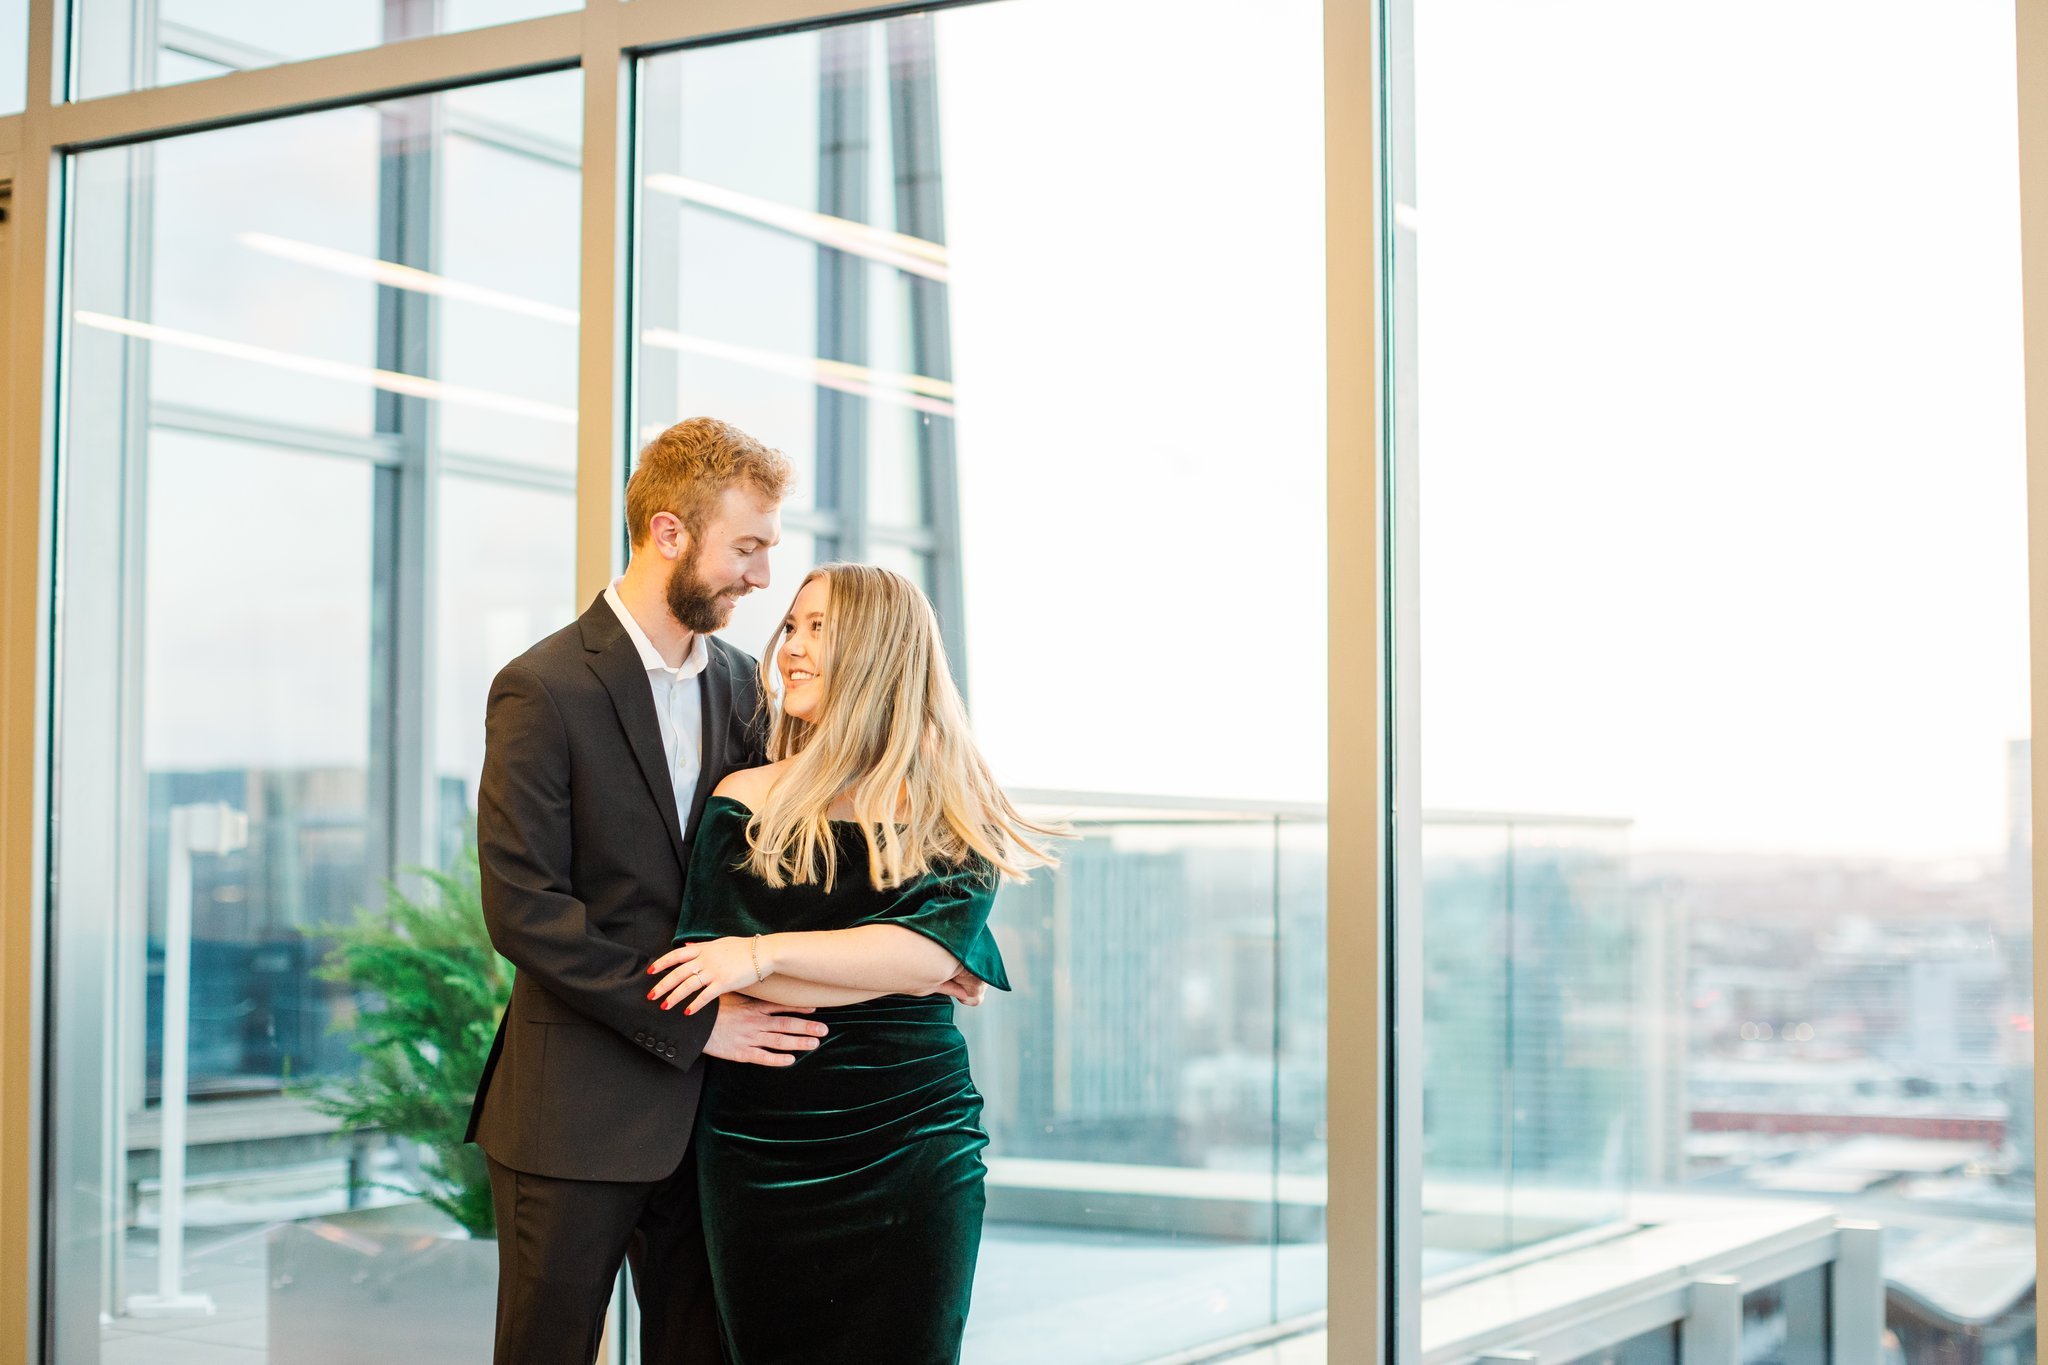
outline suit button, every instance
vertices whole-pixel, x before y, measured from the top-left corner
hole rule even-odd
[[[635,1033],[634,1037],[636,1042],[644,1045],[647,1041],[647,1034],[643,1031]]]
[[[673,1059],[677,1054],[677,1050],[672,1044],[666,1048],[665,1055],[669,1058]]]

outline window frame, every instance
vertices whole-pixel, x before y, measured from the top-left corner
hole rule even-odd
[[[936,8],[825,0],[589,0],[577,11],[86,100],[67,100],[66,0],[29,0],[27,108],[0,119],[0,182],[14,189],[0,260],[0,310],[8,360],[4,406],[5,534],[0,539],[0,902],[0,1312],[0,1357],[42,1361],[53,1347],[45,1062],[53,990],[48,953],[55,677],[61,284],[67,158],[82,151],[576,67],[583,76],[576,469],[576,600],[588,602],[619,569],[633,350],[631,256],[634,68],[638,58],[681,46]],[[1396,1094],[1385,983],[1392,947],[1389,735],[1393,644],[1384,603],[1388,510],[1383,472],[1381,204],[1382,17],[1373,0],[1324,0],[1331,648],[1330,1055],[1363,1060],[1331,1072],[1330,1322],[1333,1359],[1376,1359],[1412,1352],[1412,1322],[1395,1335],[1394,1151],[1383,1124]],[[951,526],[933,527],[943,597]],[[401,738],[425,769],[433,767],[429,734]],[[2034,635],[2048,649],[2048,605]],[[1242,22],[1258,23],[1257,6],[1242,0]],[[1365,677],[1374,704],[1353,706]]]

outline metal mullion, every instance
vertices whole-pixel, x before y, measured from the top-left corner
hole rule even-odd
[[[642,53],[719,38],[761,35],[773,31],[950,7],[944,0],[937,4],[877,4],[870,0],[633,0],[623,6],[618,32],[621,45],[628,51]]]
[[[618,2],[601,7],[487,28],[413,39],[374,48],[59,105],[49,110],[48,140],[58,146],[76,150],[248,122],[572,67],[582,58],[584,34],[591,15]]]
[[[628,325],[631,303],[626,289],[628,176],[632,162],[631,72],[620,39],[624,11],[646,0],[586,0],[582,21],[583,114],[580,237],[576,499],[576,601],[579,608],[602,592],[624,562],[623,524],[626,396],[629,366]]]
[[[1388,1256],[1416,1254],[1390,1243],[1394,1159],[1389,1126],[1394,1034],[1388,1000],[1391,911],[1390,633],[1385,594],[1385,491],[1382,472],[1378,142],[1380,88],[1375,0],[1324,0],[1329,736],[1328,938],[1329,986],[1329,1355],[1334,1361],[1405,1361],[1417,1358],[1416,1304],[1391,1302],[1398,1283]]]
[[[377,465],[396,465],[402,461],[395,439],[323,431],[262,418],[248,417],[216,410],[156,400],[150,406],[150,423],[152,428],[361,461]]]
[[[2016,0],[2016,68],[2027,485],[2030,642],[2032,909],[2032,1011],[2037,1017],[2048,988],[2048,0]],[[2048,1155],[2048,1089],[2040,1084],[2037,1046],[2032,1087],[2034,1163],[2037,1172]],[[2036,1265],[2048,1263],[2048,1223],[2036,1213]]]
[[[249,70],[285,64],[292,59],[286,55],[238,42],[231,38],[175,22],[166,23],[159,21],[156,26],[159,46],[163,49],[231,70]]]
[[[636,139],[627,176],[634,188],[631,275],[633,323],[626,353],[633,368],[628,429],[632,446],[641,445],[646,427],[664,428],[686,416],[682,411],[682,354],[651,354],[641,343],[649,331],[659,328],[681,331],[682,214],[671,200],[638,193],[649,171],[683,172],[683,79],[634,82]]]
[[[784,508],[781,519],[785,533],[792,531],[808,533],[818,540],[827,540],[839,536],[842,520],[835,512]]]
[[[1382,1278],[1395,1360],[1411,1359],[1419,1351],[1422,1313],[1423,1051],[1422,850],[1420,613],[1416,585],[1420,578],[1417,239],[1412,226],[1400,226],[1397,206],[1415,204],[1414,0],[1380,0],[1375,108],[1380,116],[1377,183],[1381,194],[1375,257],[1383,290],[1377,312],[1382,321],[1382,364],[1373,372],[1383,385],[1377,429],[1385,443],[1378,469],[1383,477],[1380,560],[1392,585],[1379,598],[1392,657],[1387,675],[1389,722],[1381,741],[1391,769],[1390,808],[1392,832],[1387,848],[1389,958],[1381,978],[1390,997],[1380,1002],[1381,1017],[1391,1020],[1386,1048],[1389,1085],[1381,1121],[1390,1153],[1382,1216],[1388,1261]],[[1514,1149],[1511,1105],[1503,1111],[1510,1192]],[[1513,910],[1513,823],[1509,823],[1507,890]],[[1511,1037],[1504,1042],[1506,1084],[1515,1076]]]
[[[870,154],[868,111],[868,31],[860,27],[825,31],[819,44],[817,198],[819,211],[856,222],[869,222],[867,195]],[[831,557],[847,562],[866,558],[868,399],[820,385],[815,388],[816,476],[820,500],[828,497],[842,520]],[[867,262],[822,244],[816,248],[815,355],[833,362],[866,363],[869,320]]]
[[[486,144],[573,170],[581,164],[574,144],[559,143],[523,129],[510,127],[481,115],[443,109],[441,119],[444,132],[458,133]],[[178,25],[159,25],[164,50],[173,51],[226,68],[230,72],[267,69],[288,63],[291,59]]]
[[[896,229],[928,241],[946,242],[941,163],[935,23],[928,15],[892,25],[885,30]],[[917,477],[923,505],[921,511],[932,542],[923,548],[931,559],[929,586],[955,680],[963,695],[970,696],[960,535],[960,506],[955,419],[926,417],[917,427]],[[913,370],[952,382],[949,285],[900,271],[893,285],[908,314]]]
[[[101,1189],[122,1190],[129,1116],[146,1103],[148,892],[148,781],[145,768],[143,722],[148,497],[152,475],[153,347],[131,340],[122,346],[125,360],[121,475],[121,556],[115,663],[118,679],[114,791],[117,804],[114,883],[117,898],[106,978],[113,997],[103,1011],[112,1045],[105,1050],[108,1079],[102,1132]],[[116,154],[127,164],[124,211],[126,295],[121,316],[152,321],[155,250],[155,147],[138,146]],[[104,1311],[117,1311],[126,1291],[118,1220],[100,1224]]]
[[[556,142],[520,129],[513,128],[476,114],[444,108],[441,118],[443,133],[461,136],[477,143],[508,154],[526,157],[554,167],[580,173],[581,164],[580,151],[574,145]]]
[[[633,107],[634,74],[618,37],[626,0],[584,0],[581,55],[583,97],[579,296],[575,570],[577,610],[600,594],[624,564],[624,500],[631,358],[629,284]],[[607,1365],[624,1365],[633,1303],[622,1269],[615,1283],[597,1358]]]
[[[396,518],[388,540],[397,562],[377,567],[389,576],[390,599],[382,602],[390,670],[376,675],[390,688],[372,713],[371,800],[384,802],[383,821],[373,823],[365,903],[373,903],[377,885],[388,878],[409,891],[418,889],[411,868],[438,866],[434,684],[437,601],[436,534],[440,489],[437,430],[440,406],[423,398],[380,391],[375,395],[378,433],[391,438],[400,454],[393,500],[379,500],[379,514]],[[380,111],[384,137],[380,169],[379,256],[399,264],[432,272],[438,267],[433,248],[438,219],[439,101],[423,96],[392,103]],[[437,367],[436,299],[430,295],[380,284],[378,291],[378,368],[432,378]]]
[[[870,545],[883,544],[906,548],[925,554],[940,554],[948,544],[933,527],[893,527],[869,525],[865,529],[864,540]]]
[[[573,470],[554,469],[488,456],[476,455],[444,449],[440,452],[439,465],[442,478],[459,477],[472,481],[573,496],[575,492],[575,474]]]
[[[6,283],[6,401],[0,405],[0,452],[4,452],[4,535],[0,535],[0,907],[0,1114],[0,1325],[0,1356],[30,1360],[41,1357],[46,1237],[44,1058],[44,981],[48,835],[49,647],[52,626],[53,464],[44,458],[54,426],[50,394],[55,368],[42,360],[52,354],[55,255],[49,250],[58,169],[49,151],[50,108],[60,0],[29,0],[26,111],[14,121],[15,149],[0,167],[12,186],[8,238],[12,259],[0,267]]]

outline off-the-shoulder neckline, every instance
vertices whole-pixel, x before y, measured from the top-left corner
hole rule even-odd
[[[731,795],[714,793],[709,800],[724,801],[751,816],[757,812],[746,803]],[[829,823],[840,824],[859,825],[864,823],[856,819],[844,817],[827,817]],[[900,824],[904,822],[894,822]]]

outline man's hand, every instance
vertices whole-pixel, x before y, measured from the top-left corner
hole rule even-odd
[[[938,987],[934,993],[946,995],[967,1006],[979,1006],[985,998],[988,988],[988,984],[974,975],[963,966],[953,977]]]
[[[719,1000],[717,1016],[703,1052],[725,1060],[774,1067],[793,1065],[797,1059],[794,1054],[815,1049],[828,1030],[824,1024],[797,1017],[811,1012],[810,1007],[780,1006],[738,993],[728,993]]]

